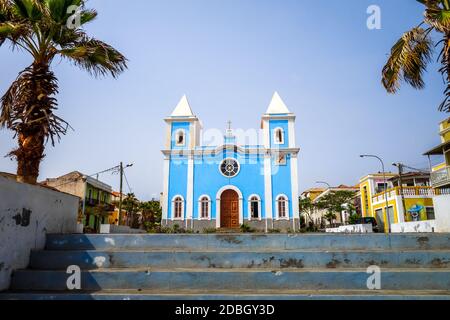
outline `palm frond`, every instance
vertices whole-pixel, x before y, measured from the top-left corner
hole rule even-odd
[[[443,112],[450,112],[450,39],[447,35],[442,42],[443,43],[443,47],[440,54],[441,64],[442,66],[439,71],[440,71],[444,79],[444,81],[447,85],[444,92],[445,98],[443,102],[439,105],[439,110]]]
[[[115,78],[127,68],[127,59],[118,51],[109,45],[101,41],[94,39],[87,39],[70,48],[66,48],[59,51],[62,56],[72,61],[81,68],[96,76],[103,76],[109,74]]]
[[[41,132],[45,137],[50,138],[53,144],[57,138],[66,133],[68,124],[53,113],[57,110],[57,103],[54,96],[58,93],[58,88],[57,79],[47,66],[39,65],[32,65],[21,72],[17,78],[1,99],[2,110],[0,116],[0,127],[6,127],[18,133],[28,130],[36,130]]]
[[[43,14],[43,10],[42,3],[36,0],[13,0],[12,10],[14,14],[23,19],[33,22],[37,22],[42,18]]]
[[[444,33],[450,32],[450,10],[447,10],[439,8],[427,8],[425,11],[425,19],[424,21],[429,25],[433,27],[437,30]]]
[[[47,8],[50,16],[53,21],[57,23],[62,25],[66,24],[67,19],[73,14],[69,9],[70,7],[74,6],[82,8],[84,5],[84,1],[80,0],[45,0],[45,5]]]
[[[430,62],[433,51],[433,43],[429,35],[431,29],[425,30],[419,27],[417,27],[403,34],[403,35],[392,48],[390,56],[386,64],[383,69],[382,76],[382,81],[383,85],[389,93],[396,93],[400,87],[401,81],[405,81],[413,87],[419,89],[424,88],[423,74],[426,70],[427,64]]]

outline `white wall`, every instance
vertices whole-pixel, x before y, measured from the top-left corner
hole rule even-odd
[[[349,225],[343,226],[336,228],[330,228],[326,229],[326,233],[373,233],[373,228],[372,224],[362,224],[358,225]]]
[[[45,237],[47,233],[76,233],[79,198],[74,196],[48,189],[43,187],[19,183],[0,176],[0,291],[8,289],[12,270],[27,268],[31,249],[43,249],[45,245]],[[26,211],[30,212],[29,222],[24,219]]]
[[[394,224],[391,224],[391,229],[392,233],[429,233],[436,232],[436,221],[434,220],[428,220],[428,221],[406,222]]]
[[[443,195],[441,196],[437,196],[433,198],[434,206],[435,210],[436,230],[438,232],[450,232],[450,195]]]

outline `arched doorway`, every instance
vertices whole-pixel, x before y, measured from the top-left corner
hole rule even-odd
[[[229,189],[224,191],[221,196],[220,201],[220,228],[239,228],[239,196],[237,192]]]

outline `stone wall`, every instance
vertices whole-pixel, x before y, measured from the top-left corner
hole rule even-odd
[[[46,235],[50,233],[64,234],[77,232],[77,214],[79,198],[71,195],[55,191],[39,186],[20,183],[0,176],[0,290],[8,290],[12,271],[16,269],[22,269],[28,266],[31,250],[44,248]]]
[[[206,230],[211,231],[212,229],[216,229],[216,219],[210,220],[193,220],[181,221],[163,220],[162,226],[171,228],[175,225],[178,225],[181,229],[193,230],[194,233],[202,233]],[[276,230],[281,232],[285,232],[292,231],[294,227],[292,220],[275,220],[267,219],[267,227],[268,231],[272,230]],[[246,220],[243,222],[247,225],[252,229],[257,232],[265,232],[266,228],[266,222],[263,218],[263,220],[254,220],[250,221]],[[300,227],[299,221],[297,218],[295,221],[296,230],[298,231]]]

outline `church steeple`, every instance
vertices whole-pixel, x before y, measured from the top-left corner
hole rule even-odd
[[[180,100],[170,116],[165,119],[165,120],[168,125],[166,143],[166,149],[187,150],[193,149],[199,145],[200,141],[200,137],[201,125],[199,120],[193,113],[187,98],[185,94]]]
[[[269,106],[266,112],[266,114],[274,115],[279,114],[289,114],[291,113],[282,99],[278,93],[279,92],[275,92],[273,96]]]
[[[171,117],[190,117],[194,116],[194,115],[187,99],[186,95],[183,95],[183,96],[174,110],[171,115]]]
[[[275,92],[272,98],[268,108],[262,119],[262,125],[265,148],[269,149],[271,148],[275,149],[286,148],[295,148],[295,137],[294,130],[295,116],[288,108],[278,93],[279,92]]]

